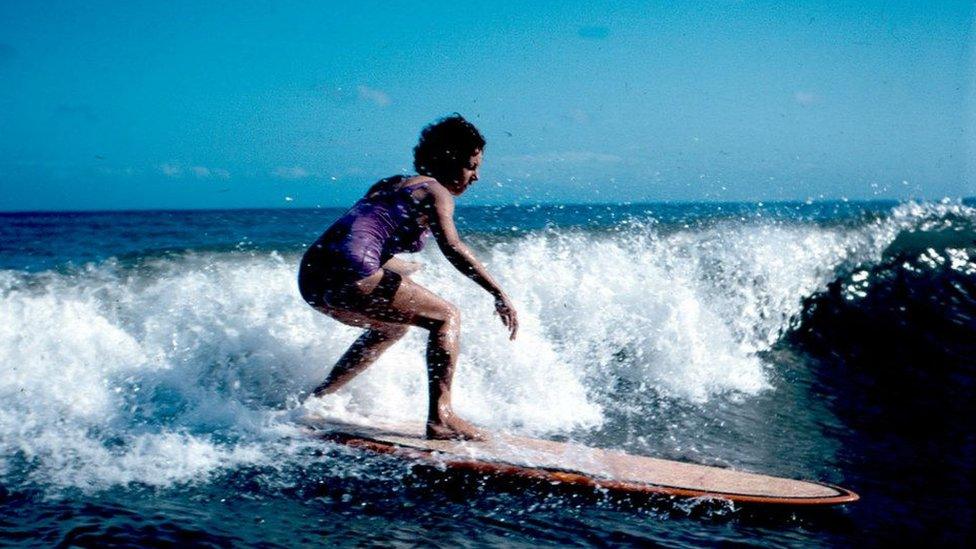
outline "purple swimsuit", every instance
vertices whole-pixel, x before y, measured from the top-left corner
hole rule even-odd
[[[352,282],[368,277],[381,268],[394,254],[420,251],[424,246],[429,230],[419,224],[418,220],[421,216],[420,205],[412,195],[415,190],[428,188],[424,182],[406,187],[396,187],[407,176],[395,176],[378,182],[354,205],[344,215],[331,225],[319,239],[309,247],[302,260],[299,272],[299,288],[308,303],[315,305],[323,301],[332,302],[329,294],[348,286]]]

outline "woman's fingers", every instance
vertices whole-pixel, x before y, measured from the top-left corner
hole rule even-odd
[[[502,319],[504,325],[509,329],[510,333],[510,340],[514,340],[517,334],[518,326],[517,317],[514,310],[509,309],[500,315]]]
[[[518,328],[517,315],[514,308],[506,297],[501,297],[496,300],[496,311],[504,325],[510,330],[510,340],[514,340],[516,336]]]

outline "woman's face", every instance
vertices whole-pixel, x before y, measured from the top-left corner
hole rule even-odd
[[[461,167],[457,173],[452,178],[449,184],[445,185],[451,193],[456,196],[460,195],[471,185],[479,179],[478,173],[482,162],[482,151],[477,150]]]

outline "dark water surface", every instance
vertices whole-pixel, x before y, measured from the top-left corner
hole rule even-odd
[[[712,501],[611,501],[599,494],[519,488],[415,472],[404,462],[352,451],[303,436],[292,421],[300,400],[358,333],[305,307],[293,286],[299,254],[341,210],[285,210],[0,214],[0,542],[30,545],[127,545],[296,546],[329,543],[356,545],[701,545],[834,546],[919,542],[966,545],[974,539],[976,444],[976,210],[971,202],[915,203],[841,202],[805,204],[708,204],[460,208],[460,231],[518,304],[523,332],[509,345],[484,293],[455,272],[431,245],[418,257],[426,266],[416,279],[464,310],[456,402],[460,412],[485,427],[763,473],[837,483],[857,491],[863,500],[846,507],[790,512],[749,509]],[[411,333],[341,395],[303,407],[325,415],[417,419],[424,409],[423,334]]]

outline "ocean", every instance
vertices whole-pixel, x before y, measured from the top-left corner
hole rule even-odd
[[[302,301],[296,289],[297,263],[304,249],[343,209],[0,213],[0,543],[43,546],[178,545],[287,547],[329,544],[400,546],[701,545],[832,546],[918,542],[964,546],[976,537],[976,201],[720,203],[459,207],[456,217],[462,236],[515,301],[521,321],[519,338],[510,343],[487,294],[452,268],[432,244],[414,258],[425,265],[413,278],[462,309],[462,354],[454,382],[457,412],[482,427],[754,472],[837,483],[861,494],[861,501],[844,507],[790,512],[764,511],[713,501],[620,502],[595,493],[522,489],[415,474],[407,463],[305,437],[293,419],[300,408],[339,418],[422,419],[425,412],[424,334],[416,328],[340,394],[302,402],[359,332],[317,313]]]

